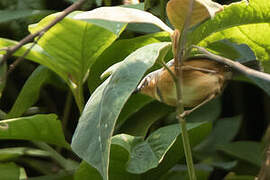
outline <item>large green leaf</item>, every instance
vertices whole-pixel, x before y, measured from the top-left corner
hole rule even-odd
[[[126,24],[122,23],[118,23],[101,21],[95,21],[91,23],[74,19],[74,15],[80,12],[75,12],[62,20],[44,34],[38,42],[39,46],[35,46],[26,57],[31,60],[41,64],[49,68],[55,72],[66,81],[71,88],[75,97],[75,99],[80,109],[82,109],[83,104],[82,91],[82,85],[88,76],[89,69],[98,57],[120,34],[125,28]],[[46,26],[57,17],[58,13],[47,16],[37,24],[29,26],[30,33],[34,33],[40,30]],[[3,39],[0,42],[0,47],[6,47],[17,43],[16,42]],[[16,55],[21,55],[30,45],[25,45]],[[110,27],[109,29],[105,27]]]
[[[110,161],[109,170],[109,175],[110,179],[124,180],[127,179],[137,180],[144,179],[141,174],[142,173],[157,166],[163,159],[165,155],[174,143],[179,140],[180,141],[181,139],[176,137],[180,137],[181,132],[179,124],[175,124],[167,126],[161,128],[152,133],[146,140],[139,136],[133,136],[125,134],[119,134],[113,137],[111,143]],[[102,179],[97,170],[85,162],[82,162],[78,170],[75,175],[75,180],[88,179],[93,179],[97,180]],[[194,131],[194,135],[203,129],[209,127],[209,122],[207,126],[206,123],[194,123],[188,124],[188,132]],[[179,149],[180,151],[183,147],[182,145]]]
[[[165,32],[158,32],[160,33],[151,34],[134,38],[121,40],[116,41],[101,54],[93,65],[91,70],[89,74],[88,82],[88,86],[91,92],[99,85],[103,82],[100,77],[103,72],[109,67],[113,64],[118,62],[122,60],[137,49],[146,45],[163,41],[170,41],[169,33]],[[153,100],[148,97],[138,94],[131,96],[131,97],[125,105],[121,112],[117,121],[117,130],[125,121],[125,120],[140,109],[147,104]],[[119,53],[119,49],[121,49],[121,53]]]
[[[109,67],[115,63],[122,61],[126,57],[137,49],[146,45],[153,43],[168,41],[170,41],[170,38],[169,33],[165,32],[160,32],[158,33],[150,34],[133,38],[120,40],[116,41],[109,47],[98,57],[97,61],[93,64],[92,69],[89,74],[88,82],[88,86],[90,90],[90,91],[94,91],[95,88],[102,83],[102,81],[100,77],[103,72]],[[121,49],[121,52],[119,52],[119,49]]]
[[[19,117],[30,107],[38,100],[39,94],[40,91],[43,85],[48,82],[48,81],[52,76],[52,72],[47,68],[43,66],[39,66],[31,75],[26,82],[23,87],[12,108],[6,117],[7,119],[12,118]]]
[[[61,123],[57,118],[58,117],[54,114],[50,114],[46,115],[36,115],[27,117],[23,117],[11,119],[1,120],[0,123],[0,139],[14,139],[23,140],[42,141],[44,142],[53,144],[64,147],[69,148],[69,144],[66,141],[62,130]]]
[[[270,28],[269,24],[270,20],[270,14],[268,13],[270,10],[270,1],[266,0],[252,0],[248,1],[243,1],[226,6],[224,6],[224,11],[219,13],[211,20],[207,21],[198,27],[190,33],[188,39],[191,44],[197,44],[204,47],[211,48],[210,44],[216,41],[224,39],[228,39],[233,42],[240,44],[247,44],[254,52],[256,56],[263,64],[265,68],[266,72],[270,72],[269,63],[270,65],[270,43],[269,36]]]
[[[196,147],[195,150],[200,152],[201,154],[203,150],[203,152],[206,153],[213,154],[216,149],[218,145],[223,145],[228,143],[233,140],[233,139],[236,135],[237,134],[241,124],[241,121],[242,117],[240,116],[234,116],[236,117],[226,118],[220,119],[216,121],[214,125],[213,130],[208,138]],[[228,129],[230,129],[230,133],[227,133]],[[205,154],[203,155],[206,156]]]
[[[229,144],[223,145],[218,146],[218,149],[224,152],[229,155],[245,161],[248,162],[252,163],[252,164],[257,166],[260,167],[262,163],[262,155],[261,157],[262,152],[262,148],[261,144],[257,142],[247,141],[237,141],[239,142],[234,142]]]
[[[75,153],[94,167],[98,169],[104,179],[108,180],[108,170],[110,146],[111,142],[110,141],[116,120],[123,106],[132,92],[136,87],[143,75],[155,62],[159,57],[162,58],[166,55],[171,43],[167,43],[156,43],[148,45],[137,50],[126,58],[103,84],[97,88],[90,98],[80,118],[79,123],[74,134],[72,142],[72,147]]]
[[[132,173],[139,174],[143,173],[158,166],[159,164],[163,159],[165,155],[173,144],[174,144],[176,140],[180,141],[180,137],[179,139],[176,138],[180,135],[181,131],[179,124],[175,124],[173,125],[167,126],[159,129],[153,133],[144,141],[143,138],[139,139],[138,138],[133,142],[128,142],[131,144],[130,151],[130,157],[129,161],[127,165],[127,170]],[[192,124],[188,124],[187,128],[188,130],[195,129],[199,127],[203,128],[202,124],[204,123],[190,123]],[[125,138],[122,139],[125,140]],[[181,151],[180,148],[179,151]]]
[[[127,180],[125,179],[134,180],[140,180],[140,175],[132,174],[131,173],[126,171],[126,165],[129,158],[129,151],[124,147],[129,147],[131,143],[135,141],[136,137],[131,136],[123,134],[119,135],[117,135],[112,138],[111,150],[110,154],[109,173],[109,179],[116,180]],[[94,168],[84,161],[83,161],[75,174],[75,180],[89,180],[87,179],[101,180],[102,178],[98,171]]]
[[[178,136],[178,137],[173,145],[168,151],[161,162],[159,164],[156,168],[152,169],[147,172],[143,174],[143,179],[158,179],[166,173],[178,163],[185,156],[184,154],[184,150],[182,141],[181,136]],[[198,123],[188,123],[187,127],[188,127],[189,131],[189,135],[191,147],[193,147],[199,143],[205,138],[208,136],[211,131],[212,126],[212,122],[202,122]]]
[[[225,118],[216,120],[212,131],[208,138],[203,141],[198,145],[194,148],[194,156],[198,159],[204,161],[204,163],[217,167],[225,169],[230,169],[236,165],[236,161],[235,160],[233,161],[230,159],[220,155],[217,151],[218,146],[230,143],[236,135],[237,134],[241,124],[241,121],[242,117],[240,116],[234,116],[236,117]],[[230,132],[231,133],[227,133],[229,128]]]
[[[83,81],[88,72],[90,67],[96,59],[117,37],[123,30],[124,26],[120,26],[118,33],[114,33],[108,30],[96,25],[82,21],[77,20],[67,17],[44,34],[42,38],[37,42],[49,56],[49,61],[44,60],[40,63],[45,65],[52,69],[62,77],[63,79],[72,81],[76,86]],[[41,20],[38,24],[32,25],[29,28],[30,32],[34,33],[43,28],[47,25],[53,20],[54,20],[57,14],[53,14],[48,16]]]

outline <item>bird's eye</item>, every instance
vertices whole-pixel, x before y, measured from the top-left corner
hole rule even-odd
[[[231,72],[232,70],[232,68],[230,66],[226,65],[225,66],[225,72]]]

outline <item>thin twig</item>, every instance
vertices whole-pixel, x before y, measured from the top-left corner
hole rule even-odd
[[[244,74],[245,75],[254,77],[265,80],[266,81],[270,82],[270,75],[266,73],[261,72],[256,70],[254,70],[243,65],[238,62],[232,60],[218,55],[216,55],[206,50],[205,48],[197,46],[192,46],[197,49],[198,49],[199,52],[204,54],[206,57],[212,60],[226,65],[237,71],[238,71]]]
[[[27,50],[23,55],[19,57],[10,65],[9,64],[9,69],[8,69],[6,77],[13,72],[16,66],[23,60],[24,60],[24,59],[31,50],[37,43],[42,36],[43,35],[40,35]]]
[[[33,41],[35,37],[40,36],[44,36],[42,35],[55,25],[59,22],[69,14],[75,10],[80,8],[82,5],[86,0],[81,0],[77,2],[76,2],[67,8],[49,24],[47,26],[33,34],[30,34],[24,38],[17,44],[11,47],[9,47],[5,50],[7,51],[2,60],[0,65],[4,62],[8,60],[17,50],[27,43],[28,43]],[[28,54],[24,54],[25,56],[22,56],[22,59]]]

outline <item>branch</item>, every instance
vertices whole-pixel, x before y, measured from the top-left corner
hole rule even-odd
[[[231,60],[227,58],[216,55],[206,50],[205,48],[197,46],[192,46],[197,49],[198,49],[199,52],[202,53],[208,58],[212,60],[226,65],[237,71],[238,71],[244,74],[244,75],[251,76],[270,82],[270,75],[266,73],[255,70],[247,67],[243,65],[238,62]]]
[[[31,42],[35,39],[34,38],[39,36],[39,39],[43,36],[45,32],[46,32],[55,25],[59,22],[69,14],[75,10],[80,8],[85,1],[86,0],[81,0],[77,2],[76,2],[67,8],[49,24],[45,27],[39,31],[33,34],[30,34],[24,38],[17,44],[11,47],[9,47],[6,49],[0,49],[2,50],[6,50],[6,54],[4,55],[2,60],[0,64],[1,65],[6,61],[20,48],[27,43]],[[15,62],[11,68],[14,69],[14,65],[17,65],[30,51],[33,46],[31,46],[27,51],[27,53],[24,53],[24,55],[16,59]]]

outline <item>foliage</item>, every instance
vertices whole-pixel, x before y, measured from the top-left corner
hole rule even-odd
[[[176,122],[174,109],[141,94],[132,94],[145,73],[161,67],[160,61],[169,61],[172,57],[170,37],[174,31],[165,22],[169,21],[175,28],[181,31],[186,17],[177,13],[189,6],[189,1],[170,0],[167,7],[168,20],[166,20],[164,4],[159,4],[157,13],[161,20],[148,12],[131,7],[101,7],[85,12],[79,11],[73,12],[43,35],[25,57],[30,65],[39,64],[29,76],[18,93],[12,95],[15,100],[1,111],[0,132],[1,145],[0,150],[0,171],[5,179],[25,179],[28,175],[28,169],[36,169],[41,177],[27,177],[31,180],[49,179],[98,179],[130,179],[134,180],[147,179],[187,179],[187,168],[184,161],[183,143],[181,141],[182,132]],[[196,0],[192,22],[187,35],[187,46],[194,45],[202,46],[215,53],[242,63],[258,60],[267,73],[269,73],[269,18],[270,1],[258,0],[243,1],[224,6],[208,1]],[[263,151],[261,143],[244,139],[234,141],[243,123],[243,116],[222,117],[221,100],[215,99],[194,112],[188,118],[187,127],[195,161],[196,172],[199,179],[207,179],[219,168],[227,172],[225,179],[251,179],[257,175],[263,160],[261,155]],[[7,23],[18,18],[23,19],[52,12],[42,7],[40,2],[40,6],[26,7],[26,4],[20,4],[21,10],[14,12],[8,4],[6,10],[0,11],[1,18],[0,23]],[[7,66],[11,63],[9,59],[7,63],[0,64],[0,98],[4,99],[11,93],[7,91],[12,80],[6,79]],[[72,99],[67,97],[66,103],[62,98],[59,104],[55,98],[44,98],[44,87],[63,93],[71,92],[78,109],[72,107]],[[35,24],[29,25],[28,30],[33,34],[50,23],[60,13],[52,13]],[[269,82],[248,77],[270,95]],[[2,37],[0,41],[0,48],[16,45],[17,41]],[[34,106],[42,107],[44,102],[56,107],[52,114],[48,107],[33,113],[29,113]],[[28,43],[18,50],[13,56],[22,56],[33,43]],[[154,25],[159,28],[161,32],[146,34],[140,34],[149,31]],[[146,9],[154,10],[155,3],[146,0]],[[101,6],[103,1],[91,1],[91,6]],[[83,160],[79,162],[72,153],[76,154]],[[253,169],[253,172],[245,172],[245,167]],[[104,1],[103,5],[114,4],[110,1]],[[32,168],[23,165],[27,160]],[[6,51],[0,49],[1,58]],[[73,134],[74,124],[78,126]],[[75,0],[66,0],[71,4]],[[85,104],[85,96],[89,98]],[[8,74],[9,79],[14,74]],[[52,175],[53,170],[58,173]]]

